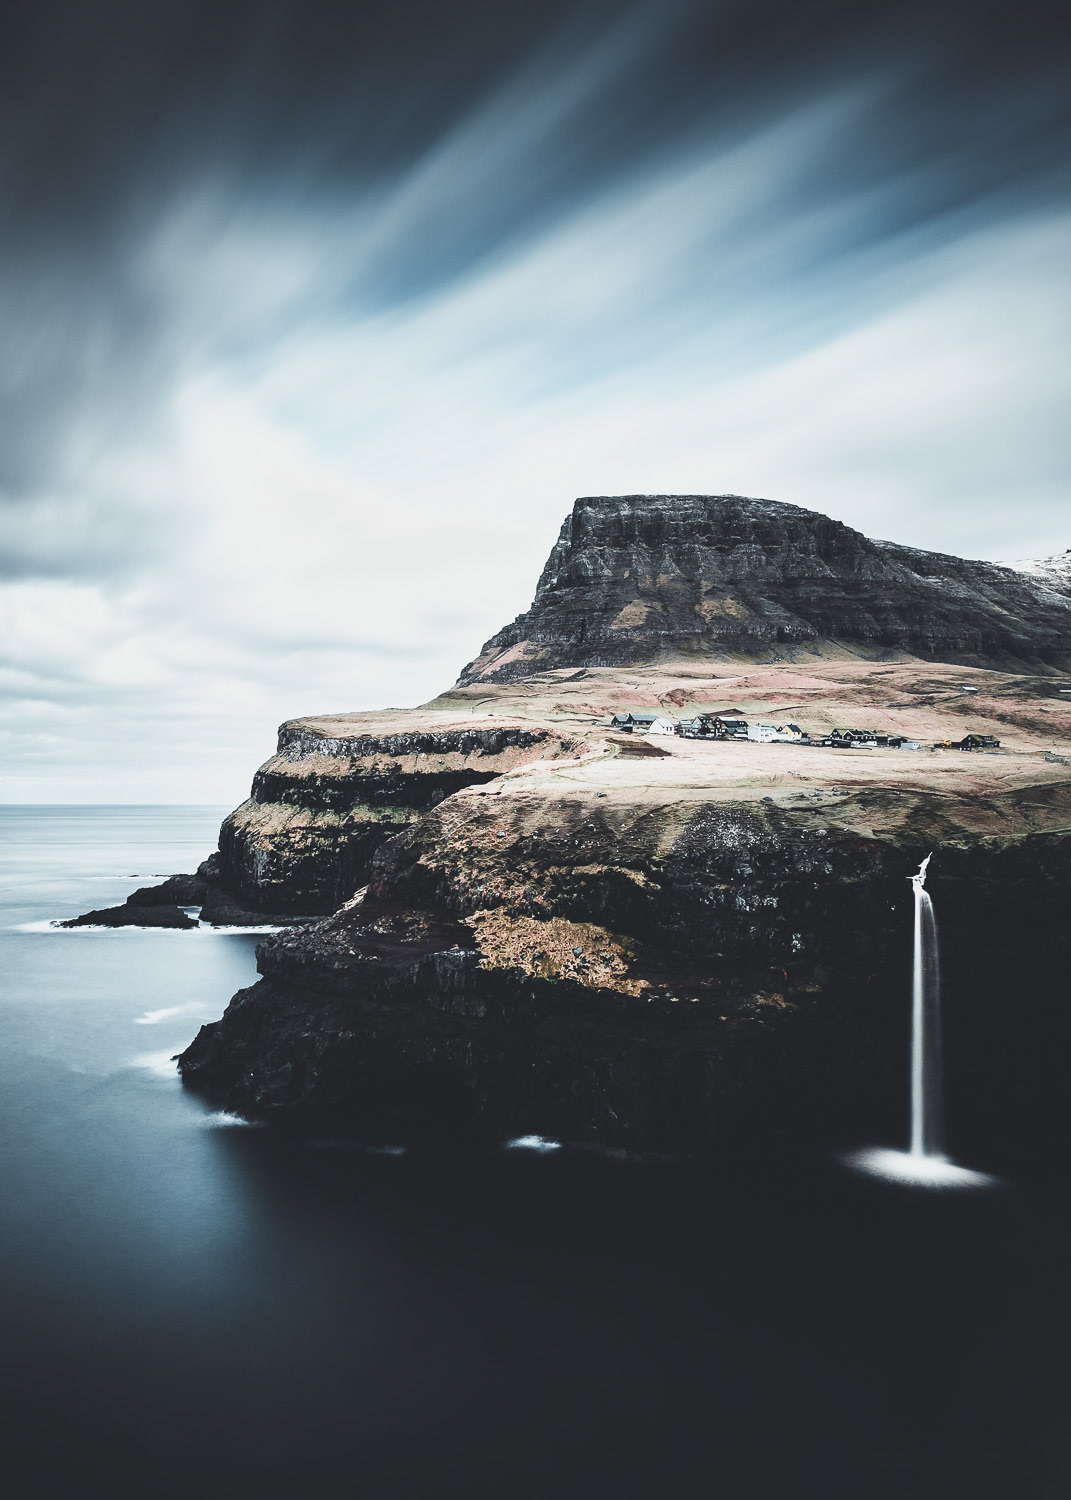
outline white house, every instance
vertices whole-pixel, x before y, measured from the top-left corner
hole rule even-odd
[[[746,736],[749,740],[763,743],[776,741],[779,737],[779,732],[776,725],[763,723],[749,723]]]
[[[652,734],[673,735],[677,734],[677,724],[675,720],[660,716],[653,719],[648,728],[648,732]]]

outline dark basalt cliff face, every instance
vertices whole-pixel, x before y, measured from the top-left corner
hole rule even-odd
[[[840,647],[872,654],[905,653],[930,660],[1020,670],[1068,669],[1071,664],[1071,595],[1052,578],[869,539],[838,521],[792,505],[740,496],[635,496],[578,498],[542,573],[531,609],[493,637],[462,673],[460,683],[513,680],[542,670],[644,663],[675,655],[739,655],[762,661]]]
[[[491,1140],[520,1133],[643,1151],[702,1154],[775,1138],[855,1138],[868,1127],[894,1140],[903,1127],[910,928],[909,872],[926,847],[798,826],[777,807],[712,804],[642,813],[609,799],[597,816],[581,802],[548,806],[466,794],[444,805],[376,855],[369,890],[316,927],[271,938],[257,950],[263,980],[237,996],[221,1021],[204,1028],[180,1061],[184,1079],[230,1110],[310,1126],[347,1126],[373,1139],[405,1141],[452,1132]],[[1044,836],[942,851],[932,885],[941,915],[957,1073],[970,1087],[951,1113],[965,1134],[999,1152],[989,1127],[1038,1128],[1038,1072],[1068,1039],[1065,1012],[1050,1003],[1070,946],[1062,912],[1071,861],[1066,840]]]

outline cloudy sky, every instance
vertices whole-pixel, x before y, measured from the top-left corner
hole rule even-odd
[[[2,800],[237,802],[286,716],[421,702],[451,682],[487,636],[525,607],[561,520],[577,494],[681,491],[755,494],[816,508],[878,537],[1003,561],[1071,547],[1067,439],[1071,370],[1068,19],[1033,0],[702,0],[375,0],[20,0],[0,20],[0,429]]]

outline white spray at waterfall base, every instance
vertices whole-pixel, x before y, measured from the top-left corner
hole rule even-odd
[[[995,1178],[954,1165],[944,1153],[943,1084],[942,1076],[940,966],[936,920],[932,900],[924,885],[932,853],[926,856],[911,879],[914,901],[914,928],[910,1073],[910,1144],[908,1152],[873,1147],[849,1155],[849,1164],[868,1173],[910,1185],[936,1188],[992,1186]]]

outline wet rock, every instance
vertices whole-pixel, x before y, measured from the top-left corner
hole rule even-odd
[[[312,917],[289,913],[268,913],[253,909],[236,900],[219,886],[212,886],[207,890],[200,914],[201,922],[216,926],[284,926],[313,921]]]
[[[198,922],[176,906],[148,906],[128,905],[91,911],[77,917],[63,921],[57,924],[65,928],[73,928],[85,926],[165,928],[184,929],[197,928]]]
[[[177,874],[168,878],[159,885],[140,888],[127,897],[127,905],[146,907],[166,905],[189,906],[200,906],[208,896],[209,882],[200,875]]]

